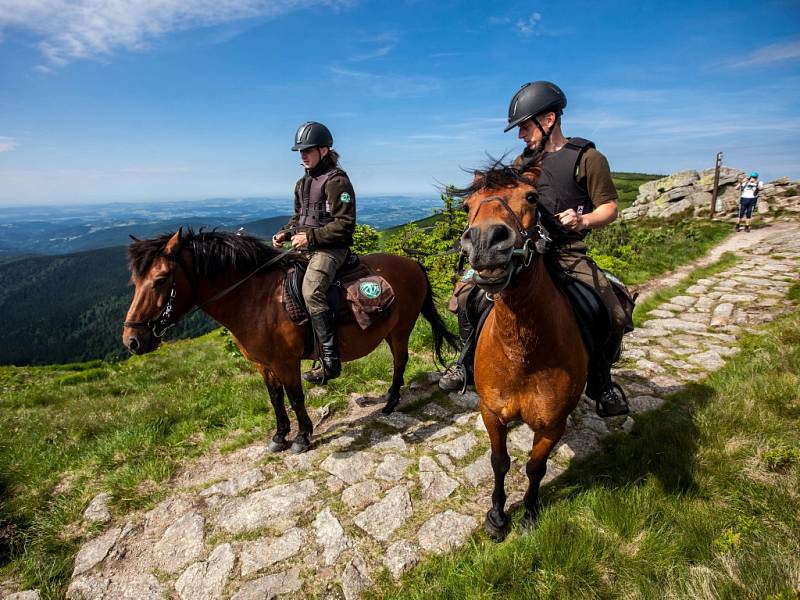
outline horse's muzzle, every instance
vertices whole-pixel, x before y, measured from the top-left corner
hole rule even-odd
[[[474,226],[468,229],[462,236],[461,243],[463,251],[467,253],[471,265],[475,272],[473,279],[478,286],[489,291],[498,291],[508,285],[513,268],[512,261],[515,243],[515,235],[513,229],[503,223],[494,223],[482,227]]]
[[[123,344],[132,354],[139,355],[151,352],[157,348],[160,344],[161,339],[155,336],[148,330],[137,330],[130,328],[126,328],[122,337]]]

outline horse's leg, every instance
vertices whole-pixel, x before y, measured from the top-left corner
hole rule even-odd
[[[540,510],[539,493],[540,484],[546,472],[547,460],[551,452],[563,434],[563,429],[559,432],[543,434],[536,432],[529,460],[526,465],[526,471],[529,481],[529,486],[524,498],[525,514],[521,523],[522,528],[534,527]]]
[[[494,487],[492,495],[492,507],[487,513],[485,523],[485,529],[492,539],[496,541],[502,541],[508,533],[509,521],[505,513],[506,494],[504,487],[505,477],[510,467],[510,457],[507,451],[507,428],[494,413],[482,408],[481,412],[491,443],[491,464],[494,475]]]
[[[408,350],[408,335],[404,336],[393,331],[386,339],[393,356],[393,377],[391,386],[387,394],[387,401],[382,411],[385,415],[393,412],[400,400],[400,390],[404,382],[404,374],[409,355]]]
[[[267,368],[259,365],[258,369],[267,387],[271,403],[275,413],[277,426],[276,432],[268,446],[269,452],[280,452],[289,447],[286,438],[290,430],[290,423],[284,402],[284,397],[283,386],[274,374]]]
[[[313,430],[313,424],[306,410],[303,390],[300,377],[300,364],[299,361],[291,367],[287,366],[282,374],[281,380],[284,384],[284,388],[288,396],[291,408],[295,413],[298,423],[298,433],[291,447],[291,453],[302,453],[309,449],[311,445],[311,438]]]

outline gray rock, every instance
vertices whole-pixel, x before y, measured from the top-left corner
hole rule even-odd
[[[161,537],[166,529],[175,522],[176,518],[194,509],[194,504],[186,498],[178,497],[173,497],[162,502],[145,514],[144,529],[144,536],[155,541]]]
[[[363,511],[354,518],[354,523],[360,528],[376,539],[382,541],[390,539],[395,530],[405,523],[413,511],[408,489],[404,486],[397,486],[389,491],[382,500],[374,504]]]
[[[593,413],[588,413],[581,419],[580,424],[581,427],[588,429],[602,436],[609,434],[610,432],[604,419]]]
[[[639,359],[636,363],[637,368],[643,371],[650,373],[662,373],[666,370],[660,365],[649,360],[645,359]]]
[[[678,330],[698,332],[699,331],[705,331],[706,327],[704,324],[687,321],[676,318],[668,319],[654,319],[647,321],[646,326],[649,329],[659,329],[673,331]]]
[[[484,423],[482,415],[481,416],[480,412],[475,420],[475,427],[476,431],[484,433],[488,433],[487,430],[485,423]]]
[[[334,564],[342,552],[351,546],[351,542],[345,532],[338,520],[327,507],[318,513],[313,524],[318,542],[323,548],[324,563],[329,566]]]
[[[708,370],[715,370],[721,368],[725,363],[724,359],[716,352],[712,350],[687,356],[689,361],[702,367]]]
[[[403,573],[417,564],[420,558],[419,553],[419,548],[414,544],[406,540],[401,540],[390,545],[387,549],[384,555],[384,563],[395,579],[398,579]]]
[[[449,497],[459,485],[458,482],[449,477],[439,466],[433,459],[428,456],[423,455],[419,461],[419,477],[421,493],[422,497],[428,500],[438,501]]]
[[[555,456],[563,462],[567,463],[573,460],[581,460],[601,450],[602,447],[598,439],[597,434],[590,430],[586,429],[581,429],[567,433],[560,442],[555,451]]]
[[[534,433],[527,424],[523,423],[511,430],[508,436],[508,443],[515,449],[525,453],[530,453],[531,451],[534,438]]]
[[[94,575],[82,575],[75,578],[71,581],[67,591],[66,597],[71,600],[106,600],[106,594],[110,586],[111,581],[109,577]]]
[[[303,583],[300,577],[300,569],[296,567],[289,570],[266,576],[244,583],[236,593],[232,596],[231,600],[272,600],[281,595],[297,592],[301,589]]]
[[[376,478],[388,481],[397,481],[403,478],[406,468],[412,463],[411,459],[394,454],[385,456],[383,461],[378,467],[375,472]]]
[[[111,528],[101,535],[91,540],[82,546],[75,559],[75,564],[72,578],[88,571],[105,559],[111,549],[120,537],[122,530],[121,528]]]
[[[681,198],[674,202],[670,198],[670,203],[662,210],[660,212],[659,216],[662,218],[670,217],[693,209],[694,207],[692,200],[686,197],[688,195],[687,188],[684,188],[680,190],[675,190],[671,193],[679,193]],[[692,189],[688,188],[689,192]]]
[[[208,496],[217,494],[227,496],[234,496],[255,486],[266,479],[263,472],[259,467],[248,471],[234,478],[216,484],[200,492],[200,496]]]
[[[456,405],[465,409],[472,410],[478,410],[480,398],[476,392],[468,390],[461,394],[454,392],[448,393],[448,398]]]
[[[356,556],[347,564],[342,575],[341,580],[342,590],[346,600],[359,600],[363,592],[373,584],[369,574],[368,566],[362,557]]]
[[[734,307],[733,303],[723,302],[714,308],[710,325],[713,327],[718,327],[726,325],[730,323]]]
[[[421,548],[427,551],[440,554],[459,547],[466,541],[473,530],[479,525],[475,517],[459,514],[452,510],[448,510],[434,516],[424,523],[417,534]]]
[[[670,303],[683,307],[689,307],[693,306],[696,302],[698,298],[691,296],[680,295],[674,297],[670,299]]]
[[[235,562],[235,556],[230,545],[226,543],[216,547],[206,561],[197,562],[190,566],[178,579],[175,584],[175,588],[181,600],[215,600],[222,597],[223,592]]]
[[[445,471],[452,473],[456,471],[456,467],[449,455],[443,454],[437,454],[436,459],[440,465],[444,467]]]
[[[179,517],[165,532],[162,537],[153,547],[153,556],[156,566],[161,570],[171,574],[176,573],[183,567],[187,565],[200,556],[204,549],[204,536],[205,521],[202,515],[196,512],[192,512]]]
[[[476,413],[475,411],[470,411],[468,412],[460,413],[452,416],[453,423],[459,427],[468,427],[471,419],[473,419]]]
[[[95,496],[86,509],[83,514],[84,519],[90,522],[97,523],[104,523],[110,521],[112,516],[108,507],[107,504],[111,497],[109,493],[104,492]]]
[[[440,405],[436,403],[431,403],[423,407],[421,411],[424,414],[428,416],[434,417],[440,420],[445,420],[450,418],[451,413],[446,409]]]
[[[38,590],[29,590],[15,593],[5,596],[5,600],[40,600],[40,594]]]
[[[373,432],[374,436],[371,438],[372,442],[372,449],[381,451],[388,450],[394,450],[404,452],[407,450],[407,444],[400,434],[396,434],[389,436],[385,436],[379,432]]]
[[[280,537],[248,542],[244,543],[240,554],[241,576],[245,577],[260,570],[292,557],[300,551],[306,540],[305,532],[298,528],[293,528]]]
[[[485,481],[493,478],[493,471],[491,465],[491,451],[487,452],[471,464],[464,468],[463,473],[464,478],[467,483],[474,487],[478,486]]]
[[[448,454],[453,458],[457,460],[464,458],[477,443],[477,439],[473,433],[469,432],[451,441],[435,446],[434,449],[437,452]]]
[[[377,457],[375,454],[367,451],[357,451],[355,452],[336,452],[330,455],[320,464],[320,468],[338,477],[347,483],[351,485],[367,478],[374,467]]]
[[[629,401],[630,409],[634,412],[639,413],[658,409],[664,404],[664,400],[661,398],[649,395],[642,395],[634,397]]]
[[[376,482],[372,480],[367,480],[353,485],[345,489],[342,494],[342,502],[353,509],[360,509],[370,504],[380,493],[380,485]]]
[[[377,418],[378,421],[399,430],[412,430],[417,427],[421,426],[421,421],[411,416],[401,412],[396,411],[389,415],[380,414]]]
[[[314,481],[309,478],[298,482],[275,486],[231,501],[222,508],[216,520],[219,527],[231,533],[237,533],[256,529],[270,524],[270,520],[301,512],[306,508],[306,503],[317,491]]]
[[[635,421],[629,416],[628,415],[622,425],[622,429],[627,433],[631,433],[635,426]]]
[[[456,427],[452,426],[446,426],[441,428],[437,428],[432,434],[426,438],[430,441],[434,441],[443,438],[461,433],[461,430]]]
[[[758,297],[754,294],[748,294],[742,293],[736,294],[730,293],[732,294],[725,294],[719,298],[720,302],[727,303],[747,303],[755,301]]]
[[[106,597],[122,600],[161,600],[167,596],[167,589],[154,575],[148,573],[141,574],[129,581],[121,581],[114,584]]]

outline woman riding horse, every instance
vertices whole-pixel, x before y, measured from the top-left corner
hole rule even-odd
[[[346,173],[338,166],[339,156],[333,148],[333,136],[325,125],[315,122],[306,122],[298,128],[292,150],[299,151],[305,172],[295,185],[294,196],[295,214],[283,229],[272,237],[273,245],[278,246],[290,238],[292,247],[304,253],[309,260],[302,286],[302,294],[320,350],[320,366],[302,375],[305,380],[319,385],[340,376],[341,363],[336,340],[334,316],[327,301],[327,290],[335,278],[336,273],[346,260],[352,243],[356,220],[356,202],[354,189]]]

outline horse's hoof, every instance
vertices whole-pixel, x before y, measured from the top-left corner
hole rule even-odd
[[[298,454],[306,452],[311,446],[310,442],[304,438],[299,435],[294,441],[289,451],[294,454]]]
[[[395,398],[390,398],[382,409],[382,413],[387,415],[393,413],[398,404],[401,398],[397,397]]]
[[[502,542],[506,537],[509,530],[508,521],[501,525],[495,524],[491,516],[491,510],[487,515],[485,520],[484,529],[493,541],[498,542]]]
[[[272,439],[268,445],[267,450],[271,453],[278,453],[286,450],[289,446],[288,442],[285,439],[279,442]]]

